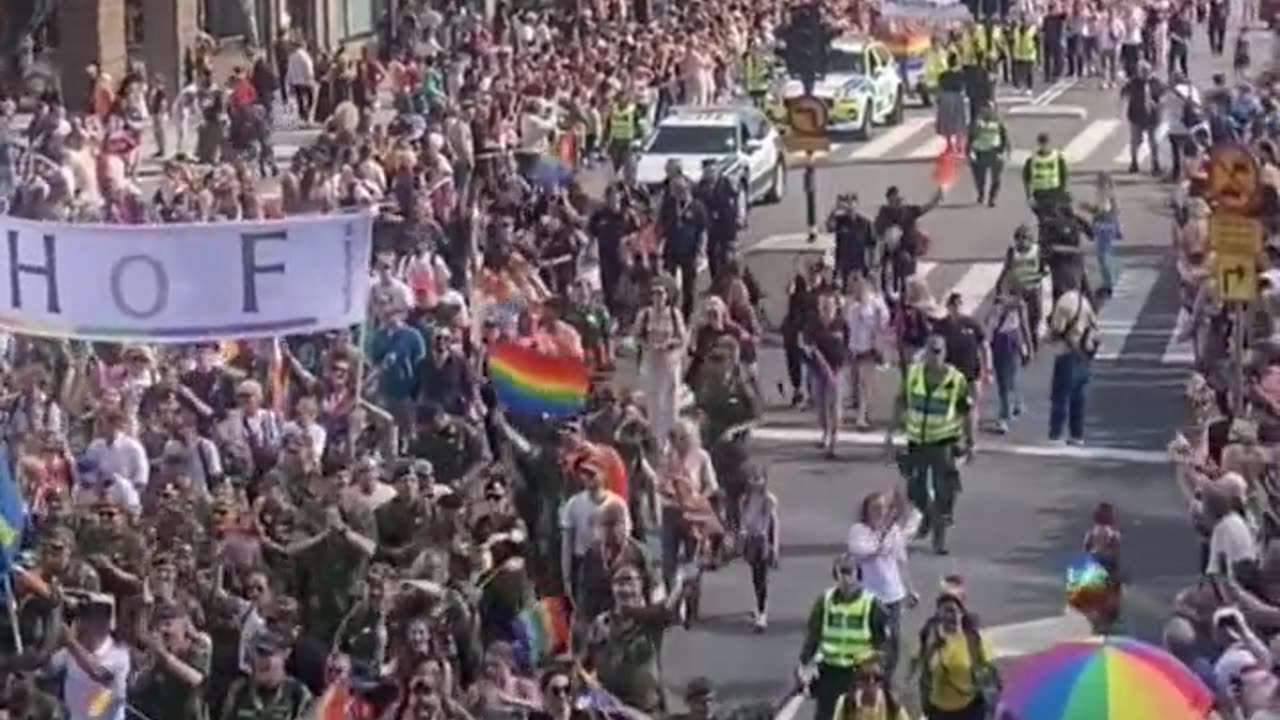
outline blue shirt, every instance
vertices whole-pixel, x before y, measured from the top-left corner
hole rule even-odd
[[[426,354],[426,344],[421,332],[407,325],[396,328],[384,328],[375,333],[372,340],[371,358],[375,365],[383,368],[379,378],[379,393],[385,399],[395,401],[414,399],[419,386],[419,366]]]

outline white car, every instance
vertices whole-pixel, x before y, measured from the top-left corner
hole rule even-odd
[[[656,193],[668,177],[667,168],[672,163],[678,165],[685,177],[696,183],[702,176],[704,160],[711,159],[718,163],[724,176],[732,180],[739,191],[739,207],[744,216],[750,204],[757,201],[776,202],[783,198],[786,188],[786,163],[780,134],[761,110],[745,107],[680,107],[662,119],[645,141],[637,160],[637,180]]]
[[[825,101],[828,107],[828,129],[837,132],[853,132],[863,139],[871,137],[873,125],[893,125],[902,122],[906,90],[895,58],[883,43],[863,35],[846,35],[834,40],[828,54],[828,66],[825,74],[814,87],[814,95]],[[780,94],[780,100],[803,95],[803,84],[796,78],[784,80]]]

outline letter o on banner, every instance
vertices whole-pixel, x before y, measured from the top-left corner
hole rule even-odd
[[[112,268],[110,275],[111,292],[114,303],[120,311],[133,318],[141,320],[151,318],[163,311],[167,305],[169,292],[169,281],[163,265],[157,260],[141,253],[122,257]],[[126,288],[146,288],[146,283],[141,275],[150,275],[151,297],[149,306],[139,308],[138,297],[128,298],[125,293]],[[145,268],[136,272],[129,272],[134,267]]]

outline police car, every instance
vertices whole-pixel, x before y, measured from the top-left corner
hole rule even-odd
[[[883,43],[863,35],[846,35],[834,40],[829,50],[826,72],[814,88],[814,95],[825,101],[828,107],[828,129],[837,132],[853,132],[863,139],[870,138],[874,124],[893,125],[902,122],[907,88],[903,81],[895,58]],[[783,108],[786,99],[804,94],[803,84],[796,78],[784,80],[779,93],[779,112],[786,113]]]
[[[657,195],[668,176],[668,164],[678,165],[684,176],[695,183],[701,178],[704,160],[711,159],[718,163],[723,176],[732,180],[739,191],[739,208],[744,214],[751,203],[758,201],[777,202],[783,198],[786,188],[786,166],[779,133],[764,113],[753,107],[678,107],[660,121],[645,141],[637,160],[637,180]]]

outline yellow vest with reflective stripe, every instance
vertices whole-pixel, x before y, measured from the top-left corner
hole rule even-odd
[[[995,150],[1001,145],[1001,125],[998,121],[993,120],[989,121],[979,121],[975,128],[972,150],[976,152],[990,152]]]
[[[937,88],[941,74],[946,70],[946,49],[934,45],[925,53],[922,72],[924,85],[930,88]]]
[[[611,139],[617,141],[629,141],[635,138],[635,106],[631,104],[615,106],[611,115],[609,127]]]
[[[956,44],[956,51],[961,65],[972,65],[976,63],[976,52],[974,39],[971,33],[964,33],[959,38]]]
[[[1032,62],[1036,61],[1037,54],[1036,31],[1034,27],[1027,27],[1013,30],[1014,35],[1012,52],[1013,60]]]
[[[1062,179],[1060,169],[1061,156],[1056,150],[1045,154],[1038,152],[1031,157],[1030,187],[1031,191],[1044,191],[1060,189],[1062,185]]]
[[[860,592],[857,599],[847,602],[836,602],[835,597],[836,590],[832,588],[825,593],[822,633],[819,645],[823,663],[837,667],[850,668],[874,652],[872,646],[871,623],[872,595],[866,591]]]
[[[917,362],[909,367],[904,381],[906,408],[903,430],[909,442],[919,444],[936,443],[957,440],[962,434],[962,420],[958,412],[959,400],[967,394],[967,382],[963,374],[948,364],[943,380],[931,388],[927,386],[924,364]]]
[[[768,66],[757,52],[747,52],[744,61],[744,71],[746,87],[749,93],[758,93],[767,91],[769,77]]]
[[[987,56],[989,48],[986,28],[980,24],[973,27],[970,33],[970,41],[974,56],[978,59],[983,59]]]
[[[1021,288],[1026,289],[1034,286],[1041,280],[1040,255],[1038,248],[1035,244],[1031,244],[1026,251],[1020,251],[1015,244],[1012,248],[1010,273]]]

